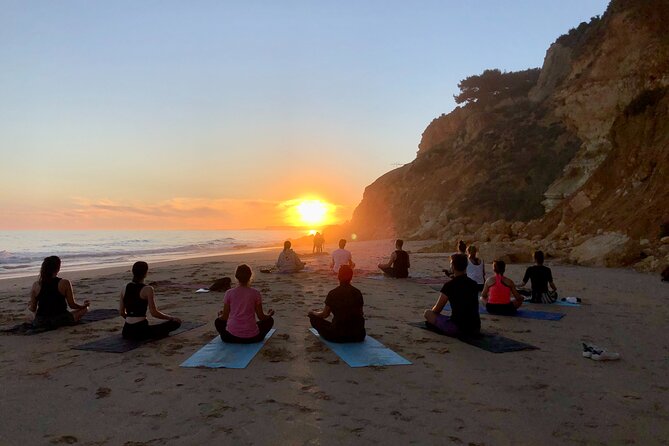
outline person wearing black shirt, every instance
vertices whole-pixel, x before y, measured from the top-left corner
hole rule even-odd
[[[557,289],[553,281],[551,269],[543,265],[544,261],[544,253],[540,250],[534,252],[535,265],[527,268],[521,283],[519,286],[522,287],[529,281],[531,281],[531,303],[552,303],[558,298],[555,292]],[[549,284],[553,292],[548,291]]]
[[[312,327],[318,331],[321,337],[332,342],[344,343],[349,342],[363,342],[366,335],[364,324],[363,304],[364,305],[362,293],[350,283],[354,272],[349,265],[342,265],[339,270],[338,277],[340,285],[329,292],[326,298],[324,308],[320,310],[313,310],[308,313]],[[326,320],[332,312],[333,316],[332,322]]]
[[[454,277],[442,287],[439,298],[433,308],[425,311],[424,316],[428,326],[448,336],[457,337],[465,335],[474,336],[480,333],[480,324],[478,294],[478,287],[476,282],[467,277],[466,271],[468,261],[466,256],[462,254],[452,254],[450,262]],[[447,316],[440,313],[449,301],[451,306],[451,315]]]
[[[391,255],[389,262],[384,264],[379,264],[378,267],[388,276],[396,278],[407,278],[410,265],[409,255],[406,251],[402,250],[404,240],[398,239],[395,244],[396,250]]]

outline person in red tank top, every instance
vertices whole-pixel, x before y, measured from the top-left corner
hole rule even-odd
[[[495,260],[493,263],[494,276],[486,280],[481,296],[481,301],[485,306],[489,314],[513,315],[522,304],[523,298],[518,292],[513,281],[504,276],[505,268],[505,262],[501,260]]]

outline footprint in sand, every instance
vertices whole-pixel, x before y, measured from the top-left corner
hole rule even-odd
[[[52,445],[53,444],[74,444],[78,442],[78,441],[77,437],[69,435],[65,435],[58,438],[51,440]]]
[[[262,350],[262,357],[269,359],[270,362],[286,362],[291,360],[296,357],[291,352],[284,348],[266,348]]]
[[[103,387],[99,387],[96,392],[96,399],[99,399],[108,397],[111,393],[112,389],[111,388]]]

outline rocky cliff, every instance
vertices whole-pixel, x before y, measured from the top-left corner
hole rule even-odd
[[[461,237],[476,243],[520,243],[523,248],[542,247],[554,256],[579,263],[613,265],[637,263],[647,269],[656,269],[669,259],[660,239],[667,235],[669,183],[669,4],[665,0],[613,0],[601,18],[597,17],[562,36],[548,49],[541,72],[532,79],[532,88],[469,103],[433,120],[424,131],[415,161],[382,176],[365,189],[363,200],[354,212],[351,226],[363,238],[400,236],[442,239],[450,252],[452,240]]]

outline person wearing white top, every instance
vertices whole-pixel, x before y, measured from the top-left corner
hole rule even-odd
[[[343,265],[347,265],[351,267],[352,270],[355,266],[355,264],[352,260],[352,255],[350,251],[344,249],[347,242],[345,239],[339,239],[339,248],[332,253],[332,257],[330,267],[332,271],[338,274],[339,272],[339,268]]]
[[[485,270],[484,261],[476,256],[477,252],[476,246],[470,245],[467,249],[468,259],[468,263],[466,273],[468,277],[476,282],[479,288],[479,292],[482,292],[485,282]]]

